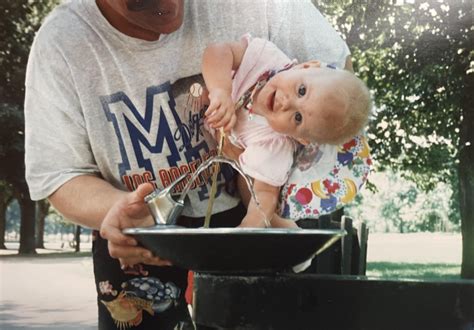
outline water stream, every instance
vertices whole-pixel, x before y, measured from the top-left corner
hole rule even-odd
[[[215,163],[225,163],[230,165],[237,171],[241,174],[245,181],[249,189],[252,198],[255,202],[258,209],[262,215],[266,227],[271,227],[270,222],[266,215],[260,207],[260,204],[253,188],[253,183],[252,178],[245,174],[243,170],[237,162],[226,157],[222,156],[217,156],[210,158],[201,164],[193,174],[192,174],[190,179],[184,188],[179,198],[179,201],[183,202],[185,197],[188,193],[192,184],[197,178],[200,173]],[[212,207],[208,212],[212,213]]]

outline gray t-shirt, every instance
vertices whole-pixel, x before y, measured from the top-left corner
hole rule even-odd
[[[165,187],[182,173],[195,171],[202,161],[216,154],[216,142],[203,130],[203,114],[206,108],[202,96],[203,79],[200,74],[201,56],[206,45],[213,42],[238,40],[245,33],[271,40],[292,58],[296,58],[301,62],[311,59],[319,59],[342,67],[350,51],[336,32],[308,0],[288,1],[266,0],[186,0],[184,23],[180,29],[170,35],[162,35],[158,41],[144,41],[124,35],[111,26],[101,13],[94,0],[72,0],[58,7],[50,14],[39,31],[32,48],[27,70],[25,111],[26,127],[26,174],[32,200],[45,199],[67,181],[77,176],[87,174],[101,177],[119,189],[132,190],[140,183],[150,181],[160,188]],[[204,171],[192,186],[183,214],[196,217],[205,215],[209,193],[209,171]],[[220,176],[214,212],[224,211],[235,206],[238,202],[230,170],[224,170]]]

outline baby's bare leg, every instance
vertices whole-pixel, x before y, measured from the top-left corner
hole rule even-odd
[[[250,199],[246,216],[243,220],[241,224],[242,227],[271,227],[270,223],[276,209],[280,188],[281,187],[276,187],[258,180],[254,180],[253,187],[258,201],[258,205],[254,199]]]
[[[262,213],[256,210],[250,212],[254,214],[247,214],[240,226],[245,227],[264,227],[265,225],[264,221],[262,221]],[[251,197],[249,189],[245,180],[240,174],[237,179],[237,185],[243,204],[248,208]],[[285,219],[281,217],[275,213],[272,217],[268,219],[270,223],[271,227],[278,228],[299,228],[294,221]]]
[[[271,226],[275,228],[300,228],[296,225],[295,221],[282,218],[279,215],[275,214],[274,215],[271,221]]]
[[[241,198],[242,201],[246,208],[248,208],[251,196],[249,189],[245,180],[242,176],[243,175],[238,175],[237,181],[237,185]]]

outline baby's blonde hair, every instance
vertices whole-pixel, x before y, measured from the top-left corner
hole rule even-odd
[[[338,106],[334,108],[328,107],[324,107],[322,116],[323,124],[315,138],[316,142],[322,144],[331,144],[336,145],[344,143],[348,141],[359,133],[367,125],[371,111],[372,105],[370,93],[365,83],[349,71],[343,70],[338,70],[331,73],[336,75],[331,84],[330,90],[333,95],[326,95],[326,99],[337,99]]]

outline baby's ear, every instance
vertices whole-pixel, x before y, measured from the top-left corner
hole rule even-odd
[[[295,137],[296,141],[305,146],[309,144],[311,142],[307,140],[302,138],[296,138]]]
[[[321,65],[320,61],[316,60],[312,60],[312,61],[305,62],[297,65],[297,66],[295,67],[304,69],[311,68],[320,68],[321,66]]]

